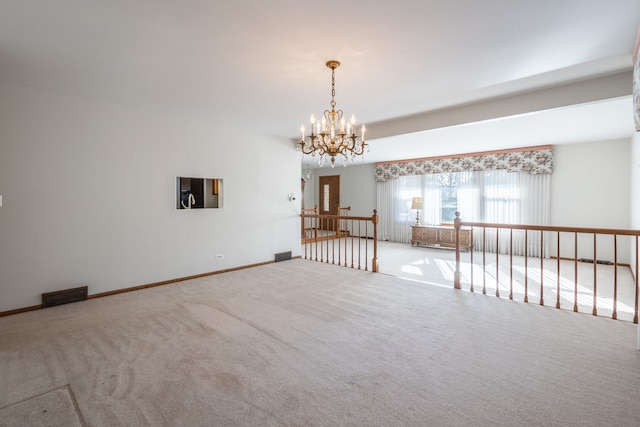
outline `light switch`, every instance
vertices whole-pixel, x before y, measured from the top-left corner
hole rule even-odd
[[[2,207],[2,195],[0,195],[0,207]]]

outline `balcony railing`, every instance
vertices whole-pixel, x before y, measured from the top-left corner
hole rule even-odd
[[[362,217],[343,215],[323,215],[307,212],[315,212],[315,210],[304,210],[301,215],[302,242],[302,257],[305,259],[334,264],[346,267],[376,272],[378,271],[377,245],[377,231],[378,217],[376,209],[371,217]]]
[[[524,302],[529,302],[529,297],[536,296],[540,305],[546,305],[545,297],[550,296],[556,309],[572,307],[574,312],[590,310],[595,317],[602,310],[610,312],[612,319],[617,319],[620,305],[631,315],[633,323],[638,323],[638,267],[639,262],[638,241],[640,230],[525,225],[464,222],[457,211],[454,226],[456,233],[454,288],[461,289],[465,284],[472,293],[481,285],[483,294],[493,287],[498,298],[508,292],[508,299],[514,299],[514,285],[522,296]],[[460,227],[472,227],[474,242],[472,250],[465,253],[463,262],[458,238]],[[626,260],[619,259],[622,251]]]

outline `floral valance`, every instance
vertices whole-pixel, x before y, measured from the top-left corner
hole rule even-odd
[[[418,159],[414,160],[380,164],[376,164],[376,181],[383,181],[401,176],[433,174],[451,172],[497,170],[506,170],[510,172],[523,172],[533,174],[551,174],[553,160],[552,149],[549,145],[543,148],[525,149],[515,151],[474,154],[444,158]]]

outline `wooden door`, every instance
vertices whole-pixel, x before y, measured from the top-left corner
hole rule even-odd
[[[318,205],[319,214],[324,215],[339,215],[338,209],[340,201],[340,178],[339,174],[334,176],[323,176],[319,177],[319,207]],[[337,221],[330,220],[326,220],[321,222],[321,229],[337,231]]]

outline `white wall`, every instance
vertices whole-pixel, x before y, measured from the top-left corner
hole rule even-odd
[[[630,166],[631,144],[629,139],[595,142],[554,146],[554,168],[551,184],[551,212],[550,219],[551,225],[599,228],[612,228],[627,229],[631,228],[630,206],[631,183]],[[600,260],[613,261],[613,237],[599,236],[597,242],[597,251],[596,258]],[[593,259],[593,235],[578,234],[578,258],[586,258]],[[563,233],[561,241],[561,257],[574,257],[574,237]],[[618,262],[629,263],[629,238],[620,236],[618,240]]]
[[[631,207],[631,227],[635,229],[640,229],[640,132],[636,132],[633,136],[631,142],[630,170],[631,178],[631,195],[630,199]]]
[[[631,145],[628,139],[620,140],[561,145],[554,146],[554,167],[551,186],[551,224],[559,226],[630,228],[630,166],[629,161]]]
[[[630,203],[631,204],[630,211],[631,218],[630,225],[631,229],[640,229],[640,132],[636,132],[633,136],[631,142],[630,169],[631,178]],[[631,267],[634,274],[637,274],[635,266],[635,240],[630,245],[631,261]],[[640,329],[639,331],[639,346],[640,344]]]
[[[87,285],[92,294],[272,260],[276,252],[292,250],[294,256],[300,253],[298,203],[288,202],[287,193],[299,193],[299,155],[288,141],[227,128],[223,123],[207,122],[59,95],[7,84],[0,84],[0,194],[4,197],[0,211],[0,312],[40,304],[42,292]],[[176,176],[215,177],[224,179],[224,207],[220,209],[177,210],[175,198]],[[217,261],[216,254],[223,254],[223,259]]]
[[[636,229],[640,229],[640,132],[635,132],[631,140],[630,172],[631,174],[631,193],[630,200],[631,206],[630,210],[631,220],[631,228]],[[638,273],[636,266],[636,257],[638,256],[636,252],[636,240],[629,243],[630,249],[630,263],[632,272],[637,279]],[[637,348],[640,349],[640,325],[638,325],[637,334]]]

